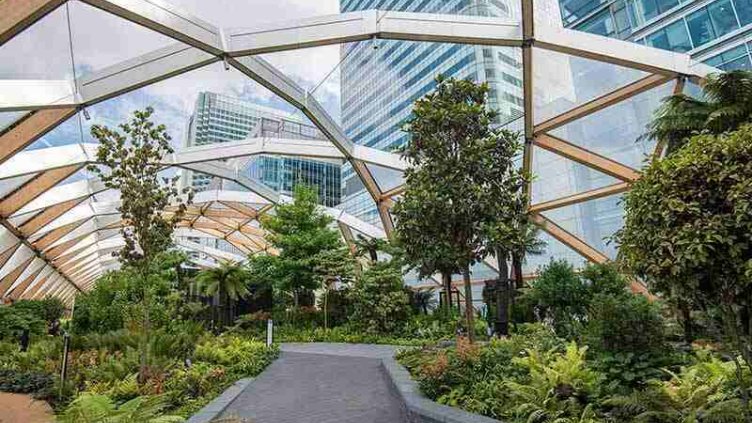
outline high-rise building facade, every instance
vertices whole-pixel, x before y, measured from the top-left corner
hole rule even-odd
[[[584,31],[636,42],[659,48],[690,54],[693,58],[724,70],[752,68],[752,4],[750,0],[560,0],[562,18],[565,26]]]
[[[346,133],[355,143],[393,152],[407,142],[407,135],[400,129],[412,112],[413,103],[436,87],[435,78],[439,73],[446,76],[489,82],[491,107],[499,111],[499,124],[521,117],[523,108],[520,51],[515,49],[454,44],[415,42],[388,40],[374,40],[342,45],[341,85],[342,123]],[[510,17],[519,15],[517,1],[499,0],[340,0],[341,13],[375,9],[386,11],[396,11]],[[343,168],[343,209],[367,222],[378,224],[379,218],[373,201],[349,165]],[[382,190],[388,190],[402,183],[399,175],[386,169],[370,168]]]
[[[300,139],[323,140],[324,136],[316,127],[301,119],[284,112],[238,99],[210,92],[201,92],[197,99],[194,112],[189,121],[188,135],[186,145],[191,146],[198,146],[242,140],[255,137],[264,137],[288,139]],[[250,159],[243,169],[246,174],[284,195],[291,195],[295,185],[302,184],[318,187],[320,203],[331,207],[340,203],[341,187],[341,164],[322,161],[262,155]],[[192,174],[188,171],[185,175],[186,180],[197,192],[218,187],[221,181],[206,175]]]

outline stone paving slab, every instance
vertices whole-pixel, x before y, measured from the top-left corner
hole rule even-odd
[[[377,346],[338,344],[283,344],[281,356],[238,395],[224,410],[221,417],[237,417],[249,419],[254,423],[399,423],[408,422],[403,404],[397,393],[390,387],[390,383],[382,369],[382,357],[392,357],[396,348],[389,346]]]

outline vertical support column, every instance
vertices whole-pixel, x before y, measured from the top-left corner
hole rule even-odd
[[[529,177],[529,181],[525,186],[525,193],[528,197],[528,206],[530,201],[532,179],[531,175],[532,171],[534,127],[533,76],[533,51],[532,51],[534,40],[534,9],[533,0],[521,0],[522,26],[523,38],[522,57],[523,79],[524,123],[524,132],[525,142],[523,160],[523,172]]]

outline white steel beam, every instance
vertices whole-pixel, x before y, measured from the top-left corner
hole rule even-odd
[[[519,23],[502,18],[385,11],[370,10],[323,16],[287,22],[277,22],[258,25],[254,27],[234,30],[228,33],[228,41],[232,56],[254,55],[282,51],[361,41],[376,38],[431,42],[441,42],[506,46],[521,46],[522,42],[521,32]]]

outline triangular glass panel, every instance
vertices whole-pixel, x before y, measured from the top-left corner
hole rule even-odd
[[[544,231],[539,231],[538,239],[546,243],[543,254],[537,255],[527,255],[523,267],[523,275],[538,274],[543,267],[547,265],[553,260],[563,260],[578,268],[582,267],[588,262],[582,256]]]
[[[671,81],[665,84],[642,93],[592,114],[581,118],[559,128],[554,129],[551,134],[583,148],[628,166],[638,169],[643,165],[646,159],[652,156],[655,148],[655,140],[642,138],[647,126],[652,119],[656,110],[660,107],[663,99],[671,95],[675,82]]]
[[[23,149],[26,151],[39,150],[48,148],[81,143],[83,139],[81,131],[81,117],[78,112],[32,143]]]
[[[398,187],[404,184],[404,176],[402,172],[384,167],[371,164],[366,164],[367,167],[376,181],[381,191],[386,192]]]
[[[533,65],[534,79],[533,83],[534,97],[534,119],[537,124],[545,121],[625,86],[649,75],[645,72],[612,64],[537,48],[533,48]]]
[[[541,203],[616,184],[622,181],[584,165],[538,147],[533,146],[533,176],[531,200],[533,204]]]
[[[23,175],[11,178],[5,179],[0,180],[0,198],[3,198],[20,187],[24,184],[32,179],[39,174],[33,173],[31,174]]]
[[[66,9],[66,5],[62,5],[34,24],[20,33],[0,47],[0,79],[51,80],[72,80],[72,70],[70,44]]]
[[[17,112],[0,112],[0,133],[1,133],[11,126],[17,122],[29,113],[25,111],[19,111]]]
[[[69,2],[71,25],[73,56],[76,68],[76,76],[86,78],[108,67],[132,60],[165,47],[181,43],[173,39],[143,26],[127,20],[106,11],[88,5],[82,2]]]
[[[597,250],[603,253],[612,259],[616,258],[616,246],[608,240],[616,231],[622,228],[624,220],[624,211],[621,201],[622,195],[611,196],[580,203],[543,212],[542,214],[562,228],[576,236]]]

